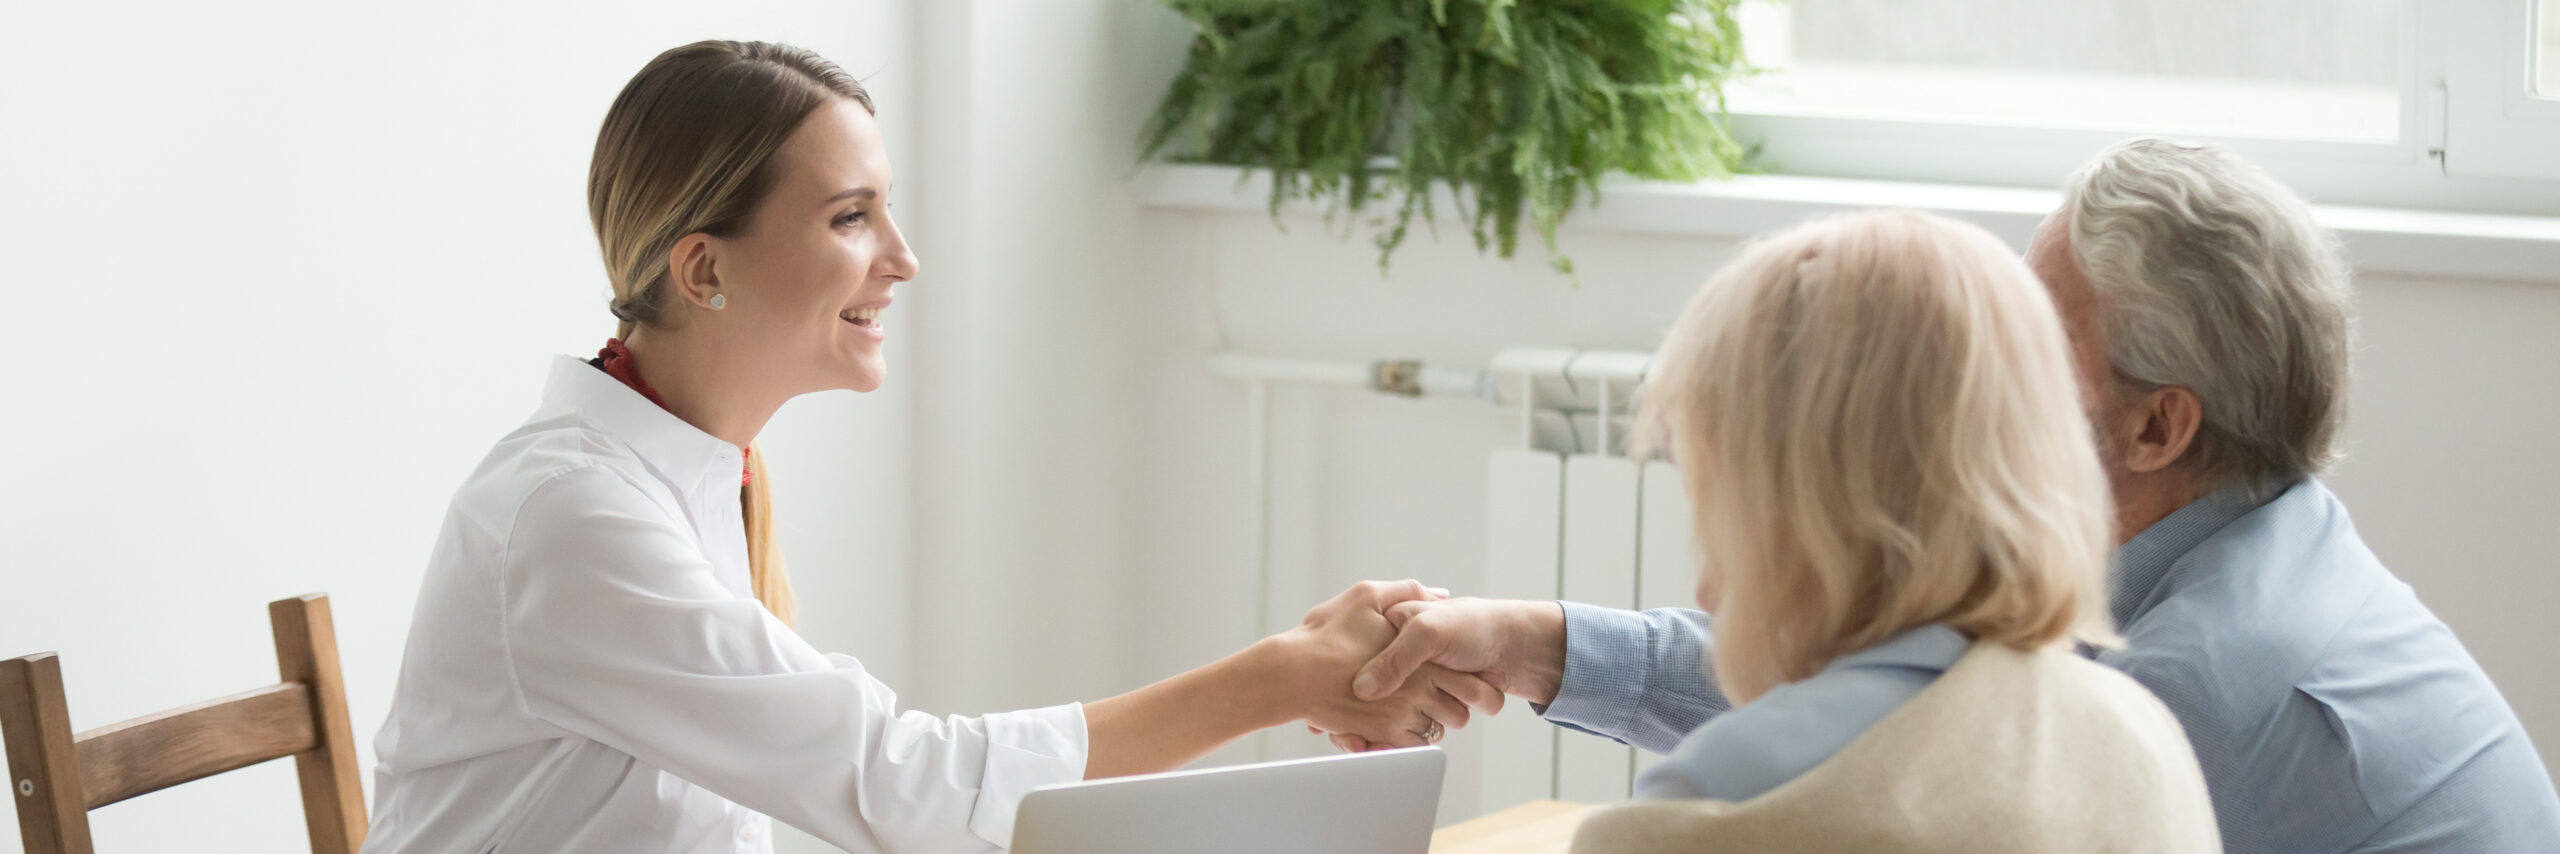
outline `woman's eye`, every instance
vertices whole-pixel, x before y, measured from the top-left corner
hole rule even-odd
[[[867,211],[853,211],[838,217],[835,224],[840,227],[848,227],[861,224],[867,217]]]

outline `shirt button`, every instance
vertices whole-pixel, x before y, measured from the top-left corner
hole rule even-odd
[[[757,833],[756,828],[752,823],[739,828],[738,837],[743,841],[752,843],[756,838]]]

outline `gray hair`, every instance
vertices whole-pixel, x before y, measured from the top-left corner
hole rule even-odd
[[[2183,464],[2208,484],[2245,483],[2255,486],[2318,472],[2334,460],[2349,371],[2350,330],[2348,272],[2335,236],[2315,223],[2306,202],[2259,168],[2219,145],[2194,145],[2147,138],[2124,141],[2102,152],[2071,179],[2065,197],[2073,259],[2099,295],[2108,339],[2108,361],[2119,382],[2136,388],[2187,387],[2202,401],[2202,427]]]

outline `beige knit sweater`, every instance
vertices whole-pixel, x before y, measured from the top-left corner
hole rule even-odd
[[[2201,771],[2179,724],[2159,701],[2127,676],[2061,649],[2022,652],[1994,644],[1976,644],[1952,668],[1825,762],[1787,783],[1742,803],[1702,800],[1641,801],[1594,813],[1579,829],[1571,849],[1576,854],[1654,854],[1658,852],[2108,852],[2174,854],[2220,851],[2219,835]]]

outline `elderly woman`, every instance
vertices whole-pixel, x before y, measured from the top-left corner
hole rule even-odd
[[[1644,398],[1654,444],[1671,452],[1694,506],[1693,532],[1705,557],[1697,598],[1715,617],[1714,674],[1735,708],[1694,731],[1637,786],[1641,802],[1599,813],[1580,830],[1575,851],[2219,851],[2218,837],[2201,770],[2174,716],[2131,678],[2075,654],[2071,643],[2114,646],[2102,581],[2110,535],[2109,495],[2079,402],[2064,334],[2047,293],[2017,258],[1981,229],[1921,213],[1870,213],[1824,220],[1760,241],[1705,285],[1687,306],[1661,350]]]

